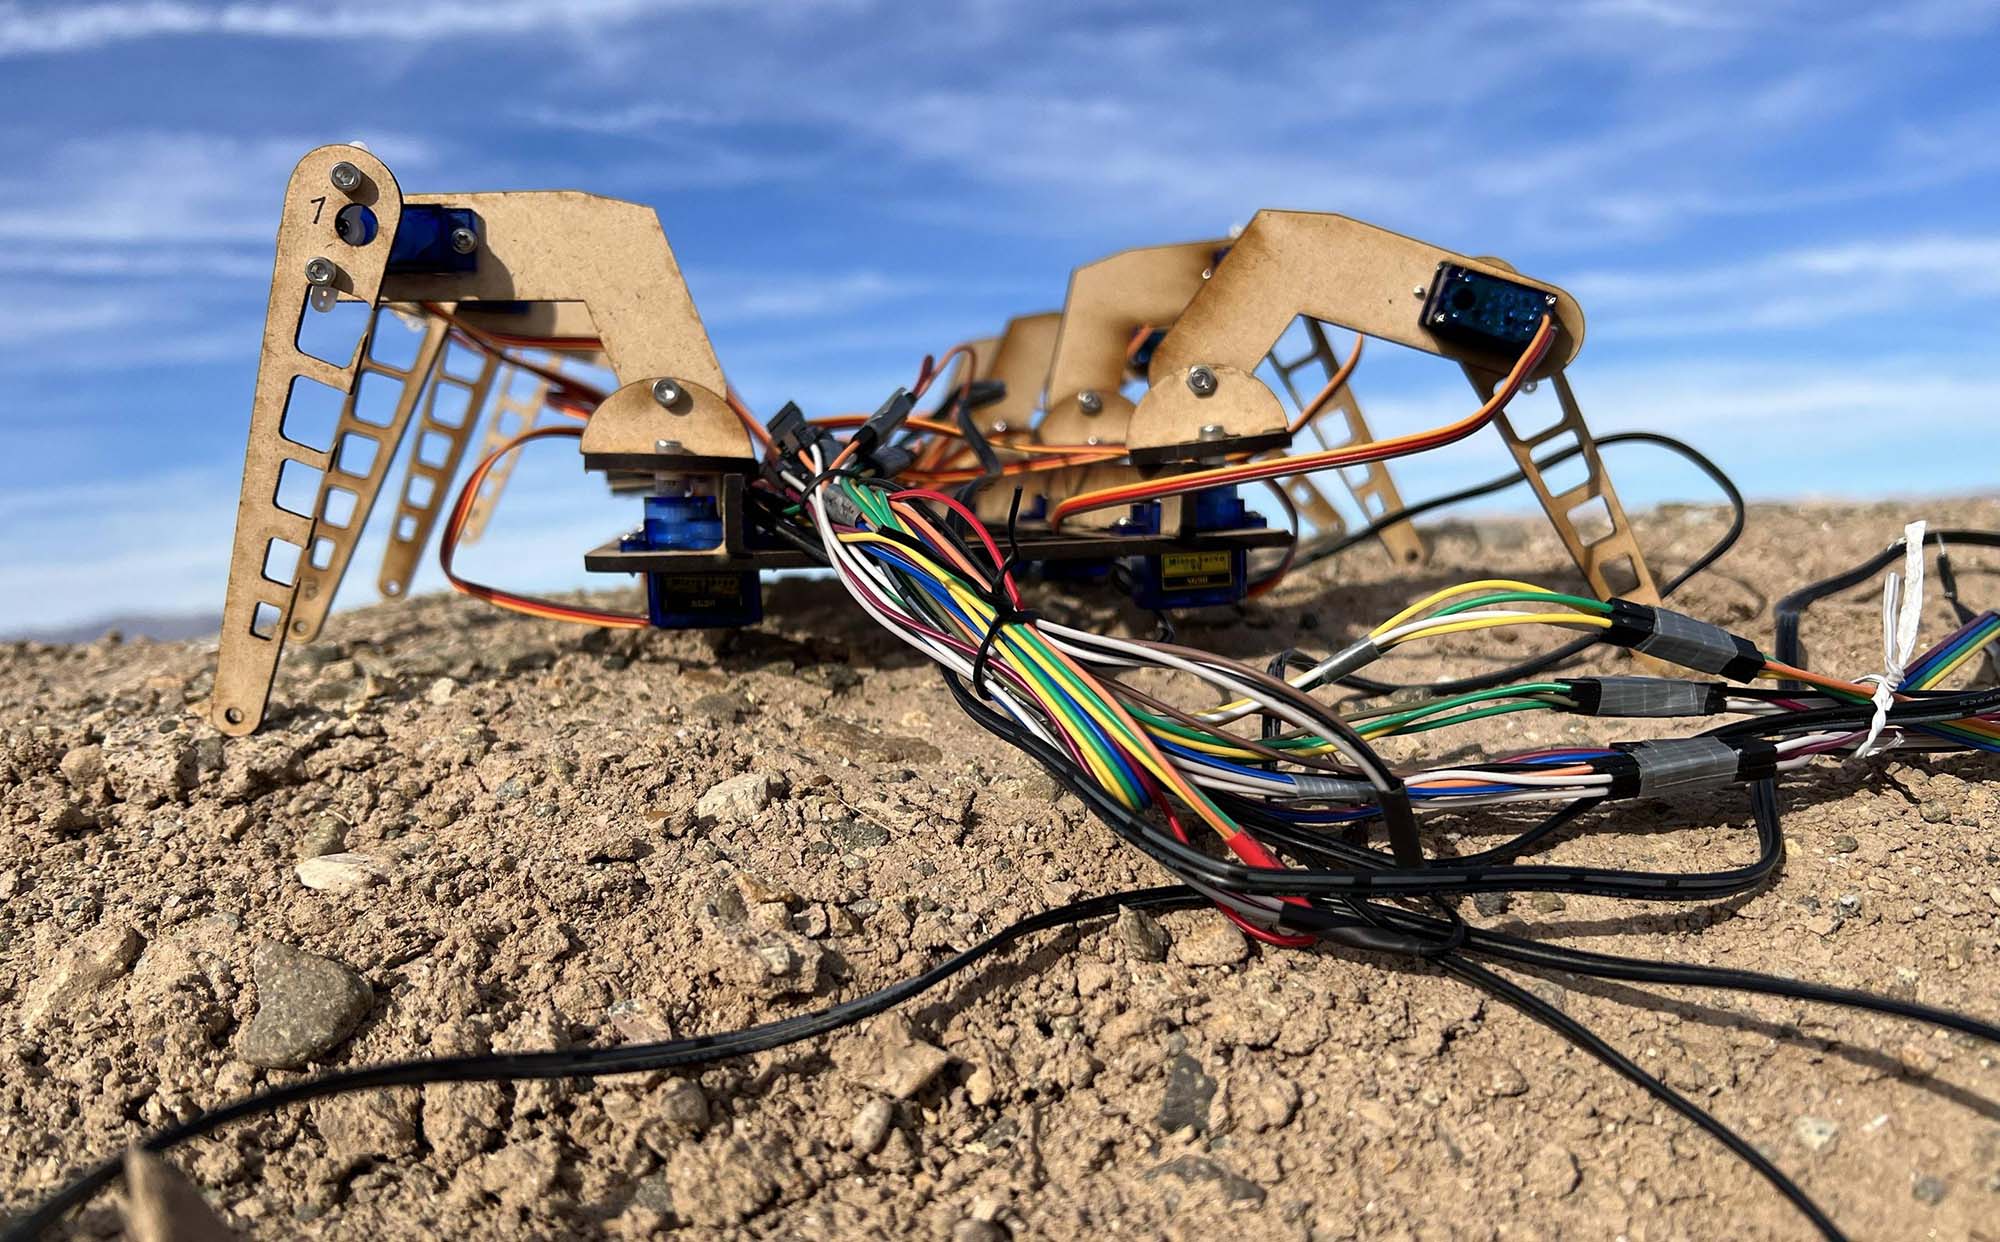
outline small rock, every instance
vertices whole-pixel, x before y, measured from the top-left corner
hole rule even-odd
[[[720,782],[703,793],[696,803],[696,815],[699,820],[710,823],[749,823],[768,807],[782,787],[780,778],[768,773],[748,773]]]
[[[877,848],[888,843],[889,833],[880,825],[868,820],[856,818],[845,820],[830,826],[830,831],[837,841],[848,850],[855,851]]]
[[[1916,1178],[1912,1186],[1912,1195],[1919,1202],[1935,1207],[1946,1197],[1948,1187],[1942,1179],[1928,1174]]]
[[[326,1099],[313,1104],[313,1120],[334,1162],[343,1168],[370,1161],[402,1158],[417,1151],[417,1120],[418,1094],[411,1089],[361,1092]]]
[[[663,1090],[658,1105],[660,1113],[670,1128],[681,1133],[699,1134],[706,1131],[711,1121],[711,1110],[706,1096],[697,1082],[684,1078],[672,1080]]]
[[[952,1229],[951,1242],[1009,1242],[1010,1235],[1005,1227],[994,1221],[969,1218],[958,1221]]]
[[[1939,1062],[1937,1057],[1919,1044],[1912,1042],[1904,1042],[1897,1050],[1897,1058],[1904,1071],[1913,1076],[1927,1076],[1937,1069]]]
[[[1198,966],[1219,966],[1242,962],[1250,955],[1247,937],[1233,924],[1219,917],[1205,920],[1194,933],[1177,938],[1174,945],[1175,956],[1184,964]]]
[[[1185,1155],[1160,1164],[1144,1174],[1145,1180],[1151,1181],[1168,1175],[1188,1184],[1212,1183],[1227,1202],[1262,1203],[1267,1193],[1263,1187],[1237,1174],[1211,1159],[1199,1156]]]
[[[458,683],[450,677],[439,677],[431,683],[426,692],[426,698],[431,705],[441,706],[448,703],[454,696],[458,688]]]
[[[740,1223],[777,1201],[782,1189],[777,1175],[784,1166],[782,1152],[755,1146],[741,1137],[713,1134],[706,1143],[686,1143],[675,1148],[668,1161],[667,1174],[674,1191],[676,1213],[711,1237],[717,1229]]]
[[[165,1158],[135,1147],[126,1153],[124,1170],[126,1198],[125,1219],[127,1236],[135,1242],[232,1242],[240,1236],[227,1227],[194,1186]]]
[[[257,1010],[238,1039],[237,1056],[251,1064],[272,1069],[295,1069],[335,1048],[353,1032],[373,1004],[371,988],[344,964],[274,941],[260,942],[252,956],[252,970],[257,992]]]
[[[836,1051],[835,1060],[849,1079],[898,1100],[909,1100],[934,1081],[951,1059],[947,1052],[917,1038],[906,1016],[890,1014],[876,1020],[865,1034]]]
[[[724,692],[713,692],[699,697],[689,707],[690,714],[705,719],[726,723],[738,721],[751,714],[754,709],[752,705],[740,695]]]
[[[1204,1072],[1200,1063],[1187,1053],[1179,1053],[1168,1061],[1165,1087],[1156,1123],[1162,1131],[1169,1134],[1191,1127],[1198,1133],[1206,1132],[1210,1107],[1217,1088],[1216,1080]]]
[[[1802,1145],[1814,1152],[1823,1151],[1835,1141],[1839,1128],[1835,1121],[1810,1115],[1803,1115],[1798,1118],[1794,1127],[1795,1133]]]
[[[357,891],[382,883],[386,877],[386,868],[380,860],[363,853],[333,853],[308,858],[296,864],[295,871],[299,880],[306,888],[319,891],[342,892]]]
[[[1551,1199],[1562,1198],[1574,1191],[1580,1180],[1580,1172],[1574,1156],[1568,1149],[1558,1144],[1551,1143],[1543,1147],[1531,1157],[1524,1171],[1526,1184],[1530,1191],[1541,1197]]]
[[[1115,926],[1115,932],[1133,956],[1139,961],[1160,962],[1165,960],[1170,942],[1168,933],[1158,920],[1145,912],[1129,907],[1120,907]]]
[[[21,1006],[21,1025],[28,1030],[38,1028],[50,1017],[70,1010],[123,977],[140,954],[145,941],[125,923],[108,923],[92,929],[60,949],[48,966],[25,990]]]
[[[1553,914],[1562,912],[1566,907],[1566,903],[1561,896],[1551,892],[1536,892],[1530,899],[1530,904],[1535,911],[1542,914]]]
[[[1476,1076],[1482,1093],[1491,1097],[1515,1097],[1525,1094],[1528,1089],[1528,1082],[1518,1068],[1508,1062],[1495,1059],[1487,1062]]]
[[[68,784],[79,793],[94,800],[99,800],[109,792],[108,780],[103,748],[97,744],[71,748],[60,759],[58,767]]]
[[[1834,854],[1850,854],[1856,852],[1859,848],[1859,842],[1855,836],[1847,834],[1840,834],[1833,837],[1830,848]]]
[[[1474,895],[1473,902],[1476,910],[1480,915],[1488,917],[1497,917],[1505,914],[1511,906],[1511,895],[1504,892],[1483,892]]]
[[[296,851],[296,857],[301,860],[342,853],[345,849],[344,826],[340,820],[330,815],[323,815],[315,819],[307,828]]]
[[[850,1129],[850,1139],[853,1150],[860,1155],[871,1155],[878,1151],[886,1140],[893,1121],[893,1106],[887,1099],[875,1097],[868,1100],[855,1116]]]

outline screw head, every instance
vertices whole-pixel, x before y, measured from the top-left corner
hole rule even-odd
[[[657,439],[655,443],[655,451],[660,453],[677,454],[684,452],[684,447],[681,442],[669,439]]]
[[[1002,419],[993,421],[990,427],[991,434],[1005,434],[1009,429],[1009,425],[1006,420]]]
[[[1205,398],[1213,395],[1218,389],[1218,379],[1214,371],[1207,365],[1197,364],[1188,369],[1186,380],[1188,388],[1197,396]]]
[[[1424,298],[1427,294],[1427,289],[1422,285],[1412,287],[1412,295],[1418,298]]]
[[[1085,442],[1087,446],[1098,446],[1101,442],[1101,438],[1097,436],[1093,435],[1086,437]]]
[[[478,234],[470,228],[462,227],[453,230],[450,236],[450,243],[453,250],[460,254],[470,254],[477,249],[479,242]]]
[[[1447,322],[1447,315],[1443,312],[1438,312],[1433,315],[1432,322],[1436,324],[1443,324]]]
[[[1558,299],[1556,295],[1552,294],[1544,294],[1544,300],[1546,305],[1552,307],[1557,305]]]
[[[332,284],[339,270],[332,260],[324,257],[314,257],[305,264],[304,272],[309,284],[322,287]]]
[[[339,161],[330,169],[330,181],[335,188],[343,192],[351,192],[361,185],[362,174],[355,165],[347,161]]]
[[[1226,433],[1224,427],[1219,424],[1207,424],[1200,427],[1199,438],[1204,441],[1211,441],[1223,439]]]
[[[1103,397],[1095,390],[1084,390],[1077,395],[1077,403],[1080,411],[1086,415],[1093,416],[1100,414],[1104,407]]]
[[[685,390],[676,380],[669,378],[659,378],[654,381],[651,390],[654,400],[663,407],[670,409],[681,402],[685,394]]]

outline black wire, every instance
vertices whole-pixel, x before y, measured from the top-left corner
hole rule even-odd
[[[1134,890],[1082,900],[1025,918],[918,974],[874,992],[809,1013],[726,1033],[659,1042],[608,1047],[421,1059],[333,1072],[248,1096],[145,1137],[137,1146],[160,1154],[232,1122],[312,1100],[359,1090],[435,1083],[593,1077],[705,1064],[773,1049],[845,1027],[898,1005],[1033,933],[1116,914],[1120,906],[1168,910],[1208,905],[1207,897],[1178,885]],[[122,1155],[98,1163],[46,1199],[29,1214],[9,1224],[0,1242],[29,1242],[120,1176]]]
[[[1668,597],[1727,553],[1741,537],[1746,521],[1746,501],[1732,479],[1713,461],[1685,442],[1662,434],[1647,432],[1622,432],[1596,439],[1599,449],[1630,443],[1648,444],[1674,452],[1706,475],[1723,493],[1732,511],[1729,527],[1711,546],[1660,587],[1661,598]],[[1493,687],[1541,673],[1573,659],[1597,642],[1596,637],[1584,637],[1525,661],[1482,674],[1432,683],[1404,683],[1381,681],[1353,673],[1338,679],[1338,684],[1375,696],[1418,690],[1447,695]],[[1296,564],[1297,569],[1324,560],[1375,536],[1388,527],[1444,507],[1503,491],[1527,481],[1524,471],[1515,472],[1385,514],[1364,527],[1301,553]],[[1545,471],[1582,452],[1581,445],[1574,445],[1536,461],[1537,467]]]
[[[1800,626],[1805,613],[1818,601],[1856,586],[1870,579],[1901,556],[1905,549],[1905,540],[1899,537],[1880,553],[1856,566],[1798,589],[1781,598],[1774,606],[1774,658],[1801,670],[1809,670],[1800,639]],[[2000,548],[2000,532],[1980,530],[1947,528],[1926,531],[1926,541],[1937,543],[1941,570],[1948,562],[1944,541],[1987,548]],[[1787,688],[1795,688],[1799,683],[1788,681],[1782,684]]]

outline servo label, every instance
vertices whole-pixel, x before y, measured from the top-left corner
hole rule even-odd
[[[1170,590],[1188,590],[1231,585],[1234,579],[1231,551],[1226,550],[1167,552],[1160,557],[1160,575],[1162,588]]]

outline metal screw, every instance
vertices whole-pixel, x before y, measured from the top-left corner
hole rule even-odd
[[[1005,434],[1009,429],[1009,424],[1004,420],[995,420],[991,425],[990,430],[992,434]]]
[[[1556,305],[1558,300],[1555,294],[1544,294],[1544,300],[1546,305],[1552,307]]]
[[[679,454],[684,452],[684,447],[680,441],[665,439],[658,439],[655,443],[655,451],[664,454]]]
[[[1224,427],[1219,424],[1207,424],[1200,427],[1199,438],[1204,441],[1213,441],[1225,438],[1226,433]]]
[[[477,233],[469,227],[461,227],[453,230],[450,236],[450,242],[453,250],[460,254],[470,254],[478,247],[479,241]]]
[[[669,378],[655,379],[651,389],[654,400],[660,405],[670,409],[682,401],[684,390],[676,380]]]
[[[1086,437],[1085,442],[1087,446],[1098,446],[1101,442],[1101,438],[1097,436],[1093,435]]]
[[[1433,317],[1432,322],[1436,324],[1443,324],[1447,322],[1447,315],[1443,312],[1437,312]]]
[[[360,170],[350,162],[342,161],[332,166],[330,173],[331,184],[337,189],[343,192],[351,192],[360,186],[362,175]]]
[[[1189,368],[1186,380],[1188,387],[1196,396],[1205,398],[1213,395],[1218,389],[1218,380],[1214,371],[1206,365],[1197,364]]]
[[[304,269],[306,278],[311,286],[330,286],[338,274],[338,269],[332,260],[324,257],[316,257],[309,260]]]
[[[1413,296],[1420,298],[1426,297],[1427,289],[1423,286],[1415,286],[1412,290]]]
[[[1094,416],[1101,413],[1104,406],[1103,399],[1100,394],[1093,390],[1083,390],[1076,398],[1079,409],[1085,415]]]

